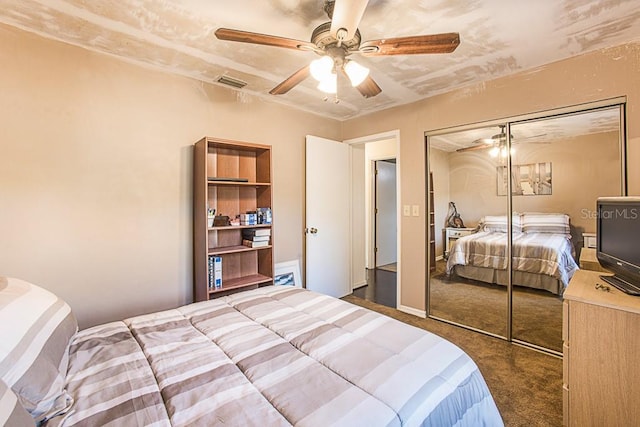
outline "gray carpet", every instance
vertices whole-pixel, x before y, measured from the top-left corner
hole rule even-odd
[[[502,336],[506,336],[507,314],[507,295],[505,286],[484,283],[455,276],[448,277],[439,269],[431,279],[430,313],[437,317],[476,328]],[[515,286],[513,296],[513,337],[517,339],[562,353],[562,298],[547,291]]]
[[[353,296],[343,298],[350,302],[373,310],[434,333],[456,344],[471,356],[479,367],[492,393],[506,426],[562,426],[562,359],[518,346],[499,339],[431,319],[424,319]]]

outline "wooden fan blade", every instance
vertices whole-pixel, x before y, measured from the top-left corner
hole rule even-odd
[[[456,150],[456,152],[463,152],[479,150],[483,149],[487,149],[492,147],[492,145],[474,145],[476,146],[472,146],[461,148]]]
[[[491,145],[495,143],[495,140],[491,138],[480,138],[473,141],[472,140],[472,144],[478,144],[483,143],[481,144]]]
[[[336,0],[334,4],[330,33],[334,37],[338,39],[337,34],[338,30],[345,29],[347,33],[343,40],[347,41],[353,38],[367,6],[369,0]]]
[[[369,76],[360,84],[356,87],[361,94],[366,98],[374,97],[379,94],[382,90],[374,80]]]
[[[451,53],[456,49],[460,42],[459,33],[445,33],[441,34],[403,37],[388,39],[371,40],[363,43],[360,48],[360,52],[366,56],[401,55],[443,53]]]
[[[305,41],[263,34],[223,28],[219,28],[215,33],[216,37],[221,40],[240,42],[287,48],[294,49],[313,50],[317,50],[317,48],[314,44]]]
[[[310,66],[308,65],[297,71],[270,91],[269,93],[273,95],[277,95],[284,94],[300,83],[310,75]]]

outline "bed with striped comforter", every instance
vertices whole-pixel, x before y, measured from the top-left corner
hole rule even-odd
[[[175,309],[93,327],[79,332],[71,343],[66,389],[75,401],[68,412],[47,422],[48,426],[140,425],[171,426],[219,425],[236,426],[453,426],[498,426],[503,424],[492,397],[475,363],[459,348],[438,336],[344,301],[298,288],[270,286]]]
[[[544,275],[552,277],[562,282],[563,288],[567,286],[572,276],[578,268],[574,258],[574,249],[569,235],[556,233],[513,233],[512,242],[512,267],[514,271]],[[507,233],[482,231],[465,236],[456,240],[450,252],[446,269],[447,274],[451,274],[456,265],[469,266],[499,270],[507,270]]]

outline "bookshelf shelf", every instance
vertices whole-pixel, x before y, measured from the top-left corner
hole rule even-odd
[[[236,245],[232,246],[220,247],[210,249],[208,253],[210,255],[218,255],[230,253],[237,253],[241,252],[263,250],[272,249],[271,245],[259,247],[254,247],[254,248],[242,245]]]
[[[211,227],[207,229],[211,231],[222,230],[247,229],[258,228],[269,228],[272,226],[269,224],[258,224],[254,225],[241,225],[233,226],[235,225],[227,226],[221,226]]]
[[[217,226],[207,227],[207,209],[216,209],[216,215],[227,216],[232,219],[241,214],[255,211],[259,208],[272,208],[272,197],[271,146],[205,137],[194,144],[194,301],[202,301],[246,289],[272,284],[274,271],[273,256],[273,229],[271,224]],[[269,246],[253,247],[243,246],[243,237],[250,229],[261,230],[269,235]],[[208,259],[213,256],[222,258],[222,285],[219,289],[211,287],[214,274]],[[216,180],[215,177],[233,177]]]
[[[258,182],[245,182],[223,181],[210,181],[210,180],[206,183],[210,186],[229,186],[231,187],[236,186],[259,187],[270,187],[271,185],[270,183]]]
[[[231,290],[242,290],[248,287],[255,287],[261,285],[267,284],[271,284],[273,280],[272,277],[265,276],[260,274],[255,274],[253,275],[245,276],[238,278],[233,279],[229,279],[224,282],[222,287],[217,289],[209,289],[209,294],[214,295],[220,293],[225,293]]]

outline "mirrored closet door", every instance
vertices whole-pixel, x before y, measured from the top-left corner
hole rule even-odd
[[[467,236],[478,236],[477,226],[485,215],[506,218],[508,207],[506,198],[495,195],[496,169],[505,165],[505,156],[489,156],[482,140],[485,135],[500,134],[502,127],[497,125],[478,129],[466,130],[429,138],[429,163],[433,178],[436,244],[436,270],[430,275],[429,314],[434,317],[502,337],[507,337],[507,288],[492,283],[492,277],[480,283],[475,275],[484,273],[466,261]],[[507,247],[506,221],[503,232],[491,236],[496,246]],[[479,264],[493,265],[493,260],[488,257],[483,261],[478,260]],[[468,241],[475,246],[478,242]]]
[[[429,316],[558,354],[562,353],[562,293],[582,260],[595,258],[595,249],[590,247],[595,241],[595,203],[598,196],[624,195],[623,109],[621,105],[595,107],[589,110],[523,118],[476,127],[471,126],[427,134],[427,167],[432,173],[435,217],[436,269],[427,277],[427,308]],[[595,264],[582,262],[590,269]]]

